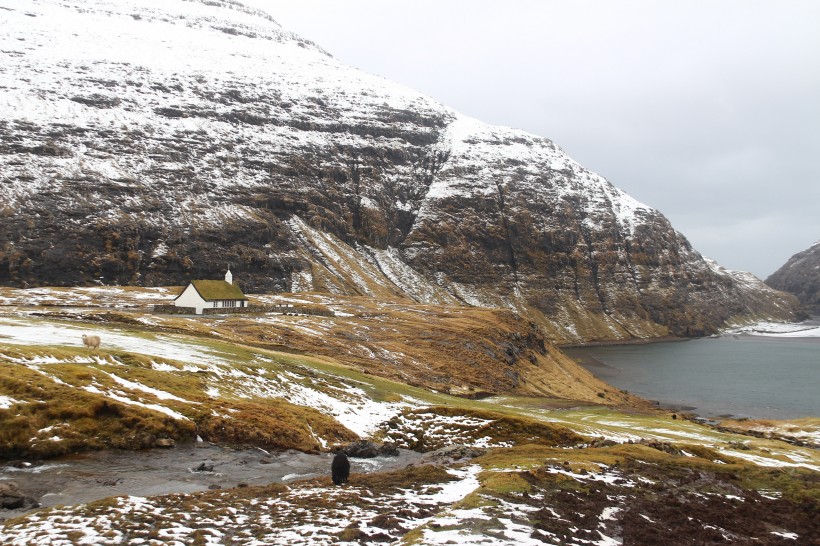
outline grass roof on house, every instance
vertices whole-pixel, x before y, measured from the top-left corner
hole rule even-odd
[[[202,298],[207,301],[220,300],[244,300],[248,299],[237,285],[229,283],[223,280],[193,280],[191,282]]]

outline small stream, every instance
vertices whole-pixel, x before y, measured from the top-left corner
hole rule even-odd
[[[320,476],[329,475],[333,454],[307,454],[295,451],[269,453],[258,448],[238,449],[226,448],[203,442],[178,446],[170,449],[154,449],[138,451],[111,450],[92,452],[53,459],[40,463],[0,466],[0,481],[14,482],[21,491],[37,500],[43,507],[80,504],[109,497],[126,495],[145,496],[195,492],[210,489],[235,487],[241,484],[264,485]],[[399,456],[367,459],[351,458],[351,473],[365,473],[403,468],[419,459],[421,454],[407,450],[400,450]],[[21,515],[31,510],[0,510],[0,521]],[[213,471],[196,471],[202,464]]]

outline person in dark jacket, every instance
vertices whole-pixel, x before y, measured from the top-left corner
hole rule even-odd
[[[350,463],[347,456],[344,452],[340,451],[334,456],[331,467],[333,484],[340,485],[347,482],[350,470]]]

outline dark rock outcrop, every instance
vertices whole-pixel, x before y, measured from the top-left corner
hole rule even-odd
[[[17,510],[23,508],[34,508],[40,506],[37,501],[19,490],[18,486],[12,482],[0,482],[0,509],[7,510]]]
[[[192,472],[196,472],[209,473],[214,471],[214,464],[211,460],[200,463],[197,467],[192,469]]]
[[[487,453],[487,449],[463,445],[455,444],[425,453],[423,457],[420,459],[419,464],[426,464],[449,465],[456,463],[462,463],[483,455]]]
[[[367,440],[361,440],[348,444],[340,451],[349,457],[360,458],[373,458],[381,456],[385,456],[394,457],[399,455],[399,452],[395,445],[391,443],[378,444]]]
[[[807,311],[814,315],[820,315],[820,240],[809,248],[792,256],[783,266],[765,280],[766,284],[773,288],[794,294]]]
[[[512,309],[536,322],[554,341],[565,342],[711,334],[730,320],[752,317],[794,319],[794,302],[756,282],[751,284],[703,259],[660,213],[640,203],[573,161],[548,139],[467,118],[421,94],[345,66],[308,41],[282,30],[271,18],[235,3],[202,2],[208,15],[193,2],[171,1],[160,7],[90,1],[79,6],[48,0],[25,10],[12,8],[0,12],[0,85],[13,105],[0,112],[0,283],[21,286],[105,283],[160,285],[184,284],[191,278],[217,278],[229,263],[246,292],[314,290],[348,294],[403,296],[429,303],[463,303]],[[101,30],[92,40],[71,22],[81,22]],[[61,32],[61,40],[49,40],[49,32]]]

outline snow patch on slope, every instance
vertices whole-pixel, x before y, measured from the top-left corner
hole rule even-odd
[[[660,215],[657,211],[639,202],[614,186],[604,178],[589,171],[573,160],[550,140],[516,129],[488,124],[457,113],[446,129],[438,145],[439,149],[449,152],[450,158],[441,173],[432,183],[426,196],[426,200],[434,200],[476,196],[495,197],[499,191],[514,185],[517,192],[530,192],[555,203],[568,196],[578,196],[585,209],[590,228],[598,228],[596,216],[614,216],[622,230],[632,235],[645,218]],[[418,218],[432,215],[430,207],[423,206]]]
[[[367,247],[366,249],[382,273],[404,293],[409,295],[419,302],[441,304],[456,303],[457,300],[438,288],[430,281],[418,273],[404,262],[399,249],[389,247],[383,250]]]

